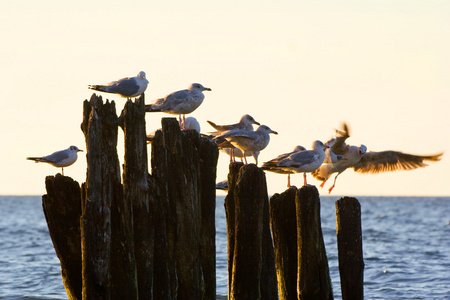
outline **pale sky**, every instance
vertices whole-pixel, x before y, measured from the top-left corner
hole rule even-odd
[[[2,170],[0,174],[0,195],[40,195],[45,193],[45,176],[56,174],[60,169],[26,160],[26,156],[41,156],[75,145],[85,150],[84,136],[80,129],[83,101],[93,95],[88,84],[102,84],[145,71],[150,84],[145,94],[148,103],[171,92],[187,88],[190,83],[198,82],[211,89],[201,106],[191,115],[197,118],[204,133],[212,130],[205,120],[211,120],[219,124],[236,123],[243,114],[248,114],[279,133],[259,156],[260,164],[292,149],[297,144],[310,149],[313,140],[328,140],[343,120],[351,127],[351,136],[346,142],[356,145],[365,144],[369,151],[396,150],[414,154],[433,154],[446,151],[442,160],[423,169],[374,175],[363,175],[347,169],[338,179],[333,195],[385,195],[450,196],[450,30],[450,1],[393,0],[385,1],[287,1],[103,1],[28,1],[18,0],[2,3],[0,12],[1,40],[0,56],[2,91],[0,150]],[[86,176],[86,152],[80,152],[78,162],[65,169],[65,174],[82,183]],[[286,190],[286,175],[267,173],[269,195]],[[155,113],[146,117],[148,133],[159,127],[161,118],[171,115]],[[218,165],[217,181],[225,179],[228,172],[228,157],[222,153]],[[117,96],[103,93],[103,98],[116,101],[117,115],[122,111],[125,100]],[[123,159],[123,134],[119,128],[119,159]],[[291,176],[292,184],[301,186],[303,179],[301,174]],[[321,183],[308,175],[308,182],[317,186]],[[330,181],[320,193],[326,196]]]

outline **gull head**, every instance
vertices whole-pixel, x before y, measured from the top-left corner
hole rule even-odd
[[[69,147],[70,150],[74,152],[81,152],[79,151],[83,152],[84,151],[80,149],[76,146],[73,146],[73,145]]]
[[[240,123],[247,124],[253,125],[252,124],[260,125],[260,123],[256,121],[253,117],[247,114],[243,116],[242,116],[240,120]]]
[[[199,92],[206,91],[211,91],[211,89],[203,86],[204,85],[202,85],[198,83],[192,83],[189,87],[188,89],[192,91],[201,91]]]
[[[137,77],[140,77],[142,79],[146,79],[146,75],[144,71],[140,71],[137,75]]]
[[[315,140],[312,145],[312,149],[315,151],[321,150],[323,151],[327,148],[329,148],[329,146],[324,144],[324,143],[319,140]]]
[[[367,147],[365,145],[361,144],[361,146],[359,148],[359,154],[361,158],[366,152],[367,150]]]
[[[268,134],[272,133],[277,135],[278,133],[275,131],[271,129],[267,126],[266,125],[262,125],[258,127],[257,131],[260,132],[266,133]]]

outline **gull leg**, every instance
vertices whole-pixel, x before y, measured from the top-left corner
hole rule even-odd
[[[185,114],[183,114],[183,130],[185,130]]]
[[[287,187],[290,188],[291,187],[290,180],[290,174],[288,174],[288,180]]]
[[[244,150],[243,155],[243,157],[246,165],[247,163],[248,165],[246,158],[246,154],[245,156],[246,152]]]
[[[340,173],[339,173],[335,176],[333,184],[329,189],[328,192],[329,190],[329,195],[335,186],[336,180]]]
[[[64,168],[62,166],[62,174],[64,177]]]
[[[306,173],[303,174],[304,178],[304,185],[307,185],[306,174]]]
[[[321,188],[323,188],[325,184],[325,182],[328,180],[325,179],[320,185]]]

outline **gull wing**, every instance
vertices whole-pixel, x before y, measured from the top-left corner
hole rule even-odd
[[[344,155],[347,150],[349,146],[345,143],[346,139],[350,137],[349,132],[348,125],[345,123],[343,123],[342,128],[343,126],[343,130],[337,130],[337,136],[332,146],[331,147],[331,151],[335,154],[340,155]]]
[[[368,173],[377,174],[375,173],[403,170],[412,170],[418,168],[428,166],[424,161],[439,161],[443,153],[435,155],[429,155],[425,156],[408,154],[395,151],[388,151],[376,152],[370,151],[365,154],[358,163],[353,166],[355,171],[361,173]]]

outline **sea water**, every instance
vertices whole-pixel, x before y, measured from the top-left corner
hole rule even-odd
[[[364,268],[364,291],[365,299],[450,299],[450,197],[356,197],[361,203],[363,242]],[[60,265],[48,233],[40,196],[0,196],[0,299],[67,299],[60,273]],[[340,197],[336,196],[321,196],[321,212],[322,226],[335,299],[341,299],[337,250],[335,203]],[[224,197],[216,197],[216,221],[217,295],[227,295],[227,245]]]

